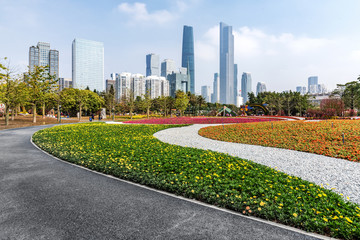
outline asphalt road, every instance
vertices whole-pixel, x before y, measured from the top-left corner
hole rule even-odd
[[[153,239],[319,239],[313,236],[282,227],[266,223],[218,209],[179,198],[148,189],[86,170],[55,159],[34,147],[30,141],[31,135],[45,126],[38,126],[29,128],[15,129],[0,131],[0,239]]]

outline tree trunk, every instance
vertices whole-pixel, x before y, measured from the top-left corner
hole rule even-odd
[[[42,117],[44,120],[45,116],[45,103],[43,103],[42,108]]]
[[[8,126],[9,124],[9,107],[6,103],[5,105],[5,125]]]
[[[149,119],[149,108],[147,108],[147,119]]]
[[[60,124],[61,121],[61,114],[60,109],[60,105],[58,102],[57,107],[57,119]]]
[[[34,102],[32,110],[33,112],[33,123],[36,123],[36,105]]]
[[[15,111],[15,109],[12,109],[11,120],[14,121]]]
[[[79,107],[79,121],[81,121],[81,117],[82,113],[81,115],[82,111],[82,104],[80,104]]]

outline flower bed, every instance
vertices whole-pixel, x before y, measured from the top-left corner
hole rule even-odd
[[[309,231],[336,237],[350,239],[360,239],[360,209],[358,205],[345,201],[337,194],[314,184],[261,165],[225,154],[167,144],[159,141],[152,135],[157,131],[176,126],[166,125],[109,125],[98,123],[87,124],[65,125],[41,130],[34,134],[33,141],[44,150],[58,157],[94,170],[170,192],[190,198],[194,198],[218,206],[234,210],[246,215],[250,215],[282,223]]]
[[[261,117],[252,118],[250,117],[174,117],[172,118],[168,118],[148,119],[144,119],[133,121],[126,121],[123,123],[142,124],[212,124],[233,123],[245,123],[254,122],[273,121],[282,120],[280,119]]]
[[[217,140],[257,145],[268,146],[295,150],[313,153],[360,162],[360,121],[348,120],[335,120],[333,121],[305,122],[303,121],[260,123],[241,125],[229,125],[222,127],[217,126],[200,129],[199,134],[202,136]],[[342,136],[344,132],[344,144]]]

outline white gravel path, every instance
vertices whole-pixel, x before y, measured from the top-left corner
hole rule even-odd
[[[226,142],[209,139],[198,135],[198,130],[201,128],[214,125],[198,124],[179,128],[172,128],[160,131],[153,135],[163,142],[188,147],[192,147],[202,149],[207,149],[228,154],[253,161],[270,167],[315,183],[329,189],[335,188],[335,191],[342,194],[346,197],[350,197],[350,201],[360,204],[360,163],[309,153],[276,148]]]

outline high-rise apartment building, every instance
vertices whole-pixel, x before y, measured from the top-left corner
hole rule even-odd
[[[137,98],[138,96],[143,97],[146,93],[145,82],[145,76],[144,76],[141,74],[132,74],[131,77],[131,88],[134,94],[134,98]]]
[[[150,93],[150,98],[153,99],[162,96],[169,96],[169,81],[164,78],[165,77],[152,76],[148,76],[145,78],[146,84],[146,91],[149,95]]]
[[[211,99],[212,103],[219,103],[220,101],[220,86],[219,75],[218,73],[214,73],[213,88],[213,92],[211,96]]]
[[[146,76],[160,76],[159,67],[159,55],[157,55],[153,53],[146,55]]]
[[[104,70],[104,44],[101,42],[76,38],[73,40],[72,47],[72,74],[73,84],[74,88],[83,89],[89,87],[90,90],[105,91]]]
[[[210,86],[202,86],[201,89],[201,95],[205,100],[207,102],[211,102],[211,90]]]
[[[242,74],[241,85],[241,96],[243,99],[243,103],[245,104],[248,100],[248,93],[252,92],[251,85],[252,87],[252,83],[251,74],[249,73],[245,72]]]
[[[297,86],[296,88],[296,92],[298,92],[302,95],[306,94],[306,87],[304,86]]]
[[[123,72],[121,73],[116,75],[115,86],[114,91],[115,89],[115,98],[117,101],[121,101],[124,98],[128,97],[130,93],[131,89],[131,73],[127,72]]]
[[[311,94],[316,94],[318,91],[318,76],[310,76],[308,79],[308,92]]]
[[[114,80],[110,79],[106,79],[108,80],[105,80],[106,92],[108,93],[110,91],[111,87],[112,86],[115,92],[115,85],[116,79]]]
[[[31,46],[29,50],[29,65],[30,71],[34,71],[34,66],[48,66],[49,68],[49,73],[57,78],[59,77],[59,52],[56,50],[51,50],[50,48],[50,44],[45,42],[38,42],[37,46]]]
[[[234,36],[232,33],[232,27],[225,24],[221,22],[220,25],[220,103],[225,104],[236,104],[235,99],[234,93],[235,83],[234,72],[235,74],[234,67]]]
[[[175,72],[175,64],[174,60],[170,59],[165,59],[161,64],[161,76],[167,78],[167,76],[173,72]]]
[[[188,69],[189,79],[190,77],[189,87],[189,91],[194,94],[195,94],[195,71],[194,46],[193,27],[191,26],[187,26],[185,25],[183,29],[183,33],[182,52],[182,62],[181,66]]]
[[[262,92],[266,92],[266,86],[264,82],[258,82],[257,84],[256,91],[256,95],[257,95]]]

